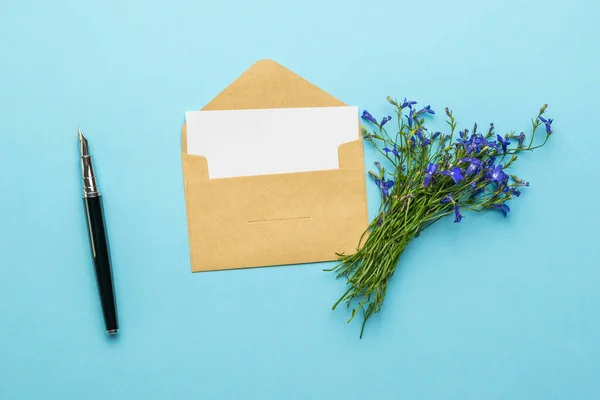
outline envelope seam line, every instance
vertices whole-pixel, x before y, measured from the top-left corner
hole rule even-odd
[[[248,221],[249,224],[259,223],[272,222],[295,221],[293,220],[307,220],[311,218],[310,216],[307,216],[303,217],[299,217],[285,218],[271,219],[251,220]]]

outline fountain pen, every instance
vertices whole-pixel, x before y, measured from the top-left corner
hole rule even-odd
[[[112,271],[101,196],[97,185],[87,139],[83,135],[80,128],[78,128],[78,135],[80,147],[84,202],[92,256],[93,260],[97,285],[107,333],[112,336],[118,332],[118,325]]]

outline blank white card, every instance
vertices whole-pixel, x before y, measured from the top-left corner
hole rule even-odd
[[[208,161],[209,178],[219,178],[338,169],[338,148],[341,144],[359,139],[358,108],[351,106],[321,107],[273,109],[199,111],[186,113],[187,136],[187,154],[205,156]]]

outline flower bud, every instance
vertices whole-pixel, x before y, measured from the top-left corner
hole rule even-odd
[[[518,177],[514,175],[510,175],[510,176],[513,180],[514,181],[517,183],[523,183],[524,181],[520,178],[518,178]]]
[[[369,134],[364,126],[361,126],[361,133],[364,139],[369,139],[373,137],[373,135]]]

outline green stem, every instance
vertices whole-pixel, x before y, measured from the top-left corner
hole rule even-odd
[[[366,321],[381,310],[389,280],[393,275],[403,252],[412,239],[423,229],[431,216],[427,214],[428,200],[426,195],[416,199],[406,197],[406,203],[400,205],[394,204],[388,212],[382,211],[377,220],[381,219],[382,223],[374,226],[364,244],[355,254],[341,258],[340,263],[335,269],[339,276],[345,276],[349,286],[345,292],[331,308],[335,309],[344,301],[349,307],[353,303],[357,304],[347,322],[353,321],[359,310],[363,310],[363,324],[361,328],[361,337],[363,332]]]

